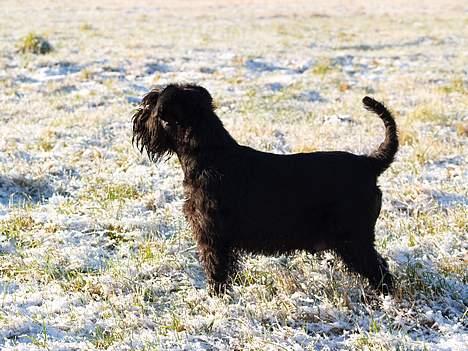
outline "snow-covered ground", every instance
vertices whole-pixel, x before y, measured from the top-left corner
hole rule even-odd
[[[466,164],[468,127],[467,9],[466,2],[429,0],[418,6],[407,1],[303,1],[89,1],[0,1],[0,350],[88,350],[95,349],[134,350],[464,350],[468,344],[467,323],[468,287],[467,265],[468,171]],[[231,294],[221,298],[208,296],[191,233],[180,210],[183,202],[181,171],[175,159],[154,166],[131,146],[131,113],[144,93],[152,87],[176,81],[195,82],[208,88],[216,99],[218,114],[235,138],[256,148],[281,153],[336,149],[364,153],[374,150],[384,137],[381,121],[363,110],[360,101],[367,94],[384,101],[396,114],[402,146],[396,162],[380,179],[385,203],[376,229],[378,250],[386,256],[400,284],[395,297],[377,296],[361,278],[348,274],[330,252],[314,256],[303,253],[288,257],[247,257]],[[45,55],[17,54],[17,43],[31,31],[47,37],[55,51]]]

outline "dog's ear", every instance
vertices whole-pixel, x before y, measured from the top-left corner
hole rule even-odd
[[[139,150],[142,151],[145,144],[149,143],[151,131],[147,129],[150,125],[150,128],[154,122],[150,120],[155,106],[156,106],[160,93],[160,89],[153,89],[148,93],[144,96],[136,111],[134,113],[132,117],[133,127],[133,132],[132,143],[136,143]]]
[[[156,108],[159,118],[170,123],[174,123],[184,125],[193,125],[194,119],[202,116],[205,114],[213,111],[213,100],[208,91],[204,88],[199,86],[193,85],[178,86],[176,85],[170,85],[161,92]]]

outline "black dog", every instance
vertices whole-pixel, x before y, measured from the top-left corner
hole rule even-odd
[[[380,103],[368,97],[362,99],[366,108],[379,115],[386,127],[385,141],[370,155],[356,155],[345,152],[320,152],[280,155],[258,151],[238,144],[225,129],[214,111],[212,99],[207,90],[199,86],[172,84],[161,90],[154,89],[145,96],[133,117],[133,140],[141,152],[145,151],[153,162],[174,153],[178,156],[185,176],[183,185],[187,198],[183,210],[191,225],[210,287],[217,293],[225,290],[238,265],[238,253],[247,252],[265,254],[291,253],[297,250],[317,251],[334,250],[350,269],[368,278],[373,287],[387,293],[393,289],[393,279],[386,262],[374,248],[374,227],[380,212],[382,195],[376,183],[378,176],[390,166],[398,148],[397,126],[389,111]]]

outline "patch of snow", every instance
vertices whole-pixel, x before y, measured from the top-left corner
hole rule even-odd
[[[315,102],[324,102],[325,100],[318,91],[307,91],[297,96],[297,100],[298,99],[302,101]]]

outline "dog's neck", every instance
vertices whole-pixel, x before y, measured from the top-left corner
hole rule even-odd
[[[205,172],[213,167],[216,159],[221,156],[225,156],[227,150],[235,148],[239,145],[224,127],[220,119],[214,114],[205,119],[197,129],[191,129],[186,138],[184,143],[176,143],[175,152],[177,155],[183,170],[186,180],[193,179],[198,173]]]

